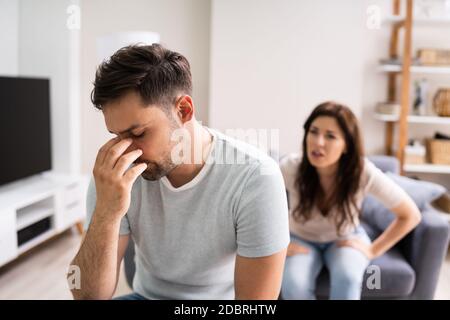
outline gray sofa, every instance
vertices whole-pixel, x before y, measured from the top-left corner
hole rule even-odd
[[[433,299],[441,267],[448,249],[449,235],[450,231],[449,223],[439,216],[439,215],[428,203],[422,211],[422,219],[419,225],[393,248],[383,255],[370,263],[378,267],[381,272],[380,289],[370,289],[365,285],[363,285],[362,299]],[[380,227],[380,219],[386,226],[393,217],[383,211],[372,213],[363,211],[362,224],[372,239],[379,235],[382,231]],[[399,166],[395,157],[376,156],[369,159],[378,167],[385,172],[399,173]],[[124,258],[125,271],[128,284],[131,286],[135,271],[134,256],[134,244],[131,240]],[[319,299],[328,297],[329,285],[328,273],[325,267],[319,276],[316,293]],[[366,273],[363,284],[366,284],[368,279],[373,273]]]

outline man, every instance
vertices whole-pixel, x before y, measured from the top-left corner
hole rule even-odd
[[[72,263],[81,269],[81,288],[71,290],[75,299],[109,299],[114,295],[121,263],[130,238],[134,240],[136,251],[136,272],[133,283],[133,294],[123,298],[151,299],[276,299],[279,293],[287,246],[289,242],[288,215],[284,183],[276,162],[245,144],[201,125],[195,118],[195,107],[192,98],[192,82],[189,63],[186,58],[157,44],[149,46],[130,46],[121,49],[98,67],[91,97],[94,105],[103,112],[107,129],[118,136],[107,142],[98,152],[87,196],[87,230],[80,249]],[[234,158],[247,159],[244,163],[230,162]]]

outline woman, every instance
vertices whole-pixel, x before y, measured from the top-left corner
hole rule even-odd
[[[366,268],[371,260],[383,254],[392,247],[418,224],[421,218],[418,208],[405,192],[364,157],[361,136],[356,118],[348,107],[333,102],[326,102],[316,107],[304,125],[303,156],[296,154],[285,157],[280,164],[288,193],[290,208],[290,224],[291,240],[288,250],[282,285],[282,298],[287,299],[314,299],[315,285],[316,279],[323,265],[328,268],[330,276],[330,299],[360,299],[363,276]],[[392,211],[397,216],[389,227],[372,243],[360,223],[359,219],[363,198],[368,194],[373,195]]]

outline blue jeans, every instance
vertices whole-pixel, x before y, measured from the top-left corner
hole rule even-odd
[[[120,296],[115,298],[112,299],[114,300],[147,300],[146,298],[137,293],[133,292],[133,293],[125,295]]]
[[[298,300],[315,299],[316,280],[324,264],[329,271],[330,277],[330,299],[349,299],[356,300],[360,299],[362,284],[364,273],[370,261],[361,251],[351,247],[338,247],[335,242],[320,243],[308,241],[291,234],[291,241],[308,248],[309,252],[305,254],[297,254],[286,259],[281,292],[283,299],[291,299]],[[357,237],[368,244],[371,242],[364,229],[359,225],[349,238]]]

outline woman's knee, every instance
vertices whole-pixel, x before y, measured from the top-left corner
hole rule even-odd
[[[311,275],[307,275],[299,273],[294,274],[290,274],[284,273],[283,278],[281,292],[282,299],[289,300],[307,300],[314,299],[315,285],[315,280]]]
[[[299,300],[314,299],[314,295],[316,284],[316,270],[312,270],[311,265],[308,268],[304,265],[300,265],[297,263],[288,263],[291,261],[287,261],[285,267],[283,275],[281,294],[283,299],[292,300]]]
[[[359,268],[338,268],[334,267],[332,271],[330,271],[331,282],[338,285],[347,287],[352,286],[361,286],[363,279],[365,269]]]

